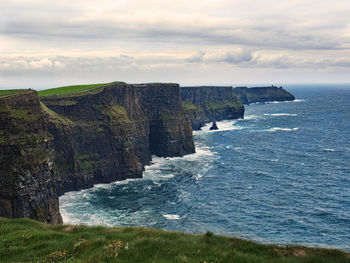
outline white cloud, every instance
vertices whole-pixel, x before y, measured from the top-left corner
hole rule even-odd
[[[197,63],[202,62],[206,53],[203,51],[198,51],[198,52],[190,57],[186,58],[185,61],[191,63]]]
[[[25,76],[17,81],[27,81],[33,78],[39,79],[45,73],[65,81],[87,72],[92,76],[102,76],[106,78],[114,78],[122,73],[129,79],[149,79],[146,74],[161,78],[169,78],[178,77],[178,82],[191,82],[200,71],[206,72],[202,77],[203,81],[208,80],[221,68],[220,78],[235,81],[245,74],[231,74],[229,69],[241,72],[264,70],[268,76],[274,69],[304,73],[306,69],[313,71],[314,75],[321,74],[333,81],[332,69],[337,68],[343,75],[342,79],[349,75],[350,40],[350,6],[348,0],[306,0],[281,1],[273,0],[194,0],[190,1],[154,0],[145,1],[137,0],[103,0],[99,1],[87,0],[62,0],[54,3],[42,0],[13,0],[0,3],[2,14],[0,18],[0,64],[1,82],[5,83],[10,77],[18,75]],[[186,63],[186,70],[181,69]]]
[[[30,61],[29,63],[28,63],[31,68],[36,69],[46,69],[44,68],[48,69],[52,68],[53,64],[51,60],[47,58],[42,58],[44,59]]]

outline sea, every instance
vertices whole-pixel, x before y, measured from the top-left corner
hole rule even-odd
[[[284,87],[297,97],[293,102],[258,103],[247,106],[244,119],[217,122],[219,130],[210,132],[208,123],[201,131],[194,131],[196,153],[182,157],[170,158],[153,157],[152,163],[146,167],[142,179],[133,179],[107,184],[100,184],[91,189],[67,193],[60,198],[60,207],[64,222],[70,224],[104,225],[109,226],[140,226],[198,234],[210,231],[215,234],[238,237],[262,243],[284,245],[301,245],[334,248],[350,251],[350,85],[315,85],[311,86],[298,85]]]

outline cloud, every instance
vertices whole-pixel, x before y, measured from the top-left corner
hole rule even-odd
[[[0,65],[1,81],[6,81],[9,77],[21,76],[27,80],[42,77],[46,74],[51,77],[63,78],[62,76],[85,74],[114,78],[122,73],[128,76],[138,78],[145,77],[151,72],[156,76],[172,78],[178,76],[186,81],[197,74],[209,80],[210,72],[226,72],[224,78],[240,78],[240,74],[234,77],[230,72],[231,68],[246,70],[298,70],[302,73],[305,69],[318,71],[332,68],[341,69],[348,74],[350,51],[350,8],[348,0],[337,0],[336,3],[324,0],[298,0],[288,1],[266,0],[195,0],[191,1],[153,0],[146,1],[136,0],[101,0],[97,2],[92,0],[61,0],[54,4],[43,0],[13,0],[0,3],[1,14],[0,19]],[[200,74],[200,70],[206,70],[206,74]],[[186,70],[182,68],[186,62]]]
[[[43,59],[31,61],[28,63],[30,67],[34,68],[32,69],[37,69],[52,68],[54,64],[51,60],[47,58],[43,58]]]
[[[242,49],[236,52],[229,52],[227,53],[221,58],[218,60],[221,61],[226,62],[232,64],[247,63],[251,62],[253,58],[252,53],[246,50],[242,50]]]
[[[71,43],[71,44],[91,41],[92,46],[102,42],[121,42],[128,43],[138,41],[142,41],[145,46],[150,43],[154,43],[158,45],[161,43],[170,43],[182,46],[195,45],[207,46],[214,45],[243,45],[251,47],[262,47],[271,49],[316,50],[333,50],[346,49],[350,48],[350,41],[345,38],[338,37],[329,37],[334,35],[331,30],[327,31],[315,32],[311,30],[308,32],[298,31],[290,25],[281,26],[280,22],[276,20],[269,26],[262,27],[255,24],[240,24],[236,23],[232,24],[225,21],[220,21],[213,23],[195,24],[190,21],[188,22],[164,19],[159,19],[151,22],[147,22],[137,19],[133,20],[127,19],[100,20],[76,21],[50,21],[32,20],[31,22],[18,20],[6,23],[4,27],[0,32],[4,35],[10,37],[43,43],[54,41],[68,41],[64,44]]]
[[[197,63],[202,62],[206,53],[203,51],[198,51],[197,53],[192,56],[185,59],[186,62],[193,63]]]

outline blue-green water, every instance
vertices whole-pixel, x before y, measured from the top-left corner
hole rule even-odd
[[[92,189],[68,193],[60,198],[61,212],[66,223],[77,223],[125,226],[138,226],[153,227],[192,233],[202,233],[209,230],[215,233],[240,237],[265,243],[286,244],[302,244],[313,246],[334,247],[350,251],[350,88],[336,88],[328,87],[307,89],[300,87],[288,88],[298,99],[294,102],[256,104],[246,107],[245,120],[239,120],[218,122],[219,131],[209,131],[207,126],[201,131],[193,132],[198,153],[180,158],[154,158],[154,164],[145,168],[144,179],[131,180],[105,185],[98,185]]]

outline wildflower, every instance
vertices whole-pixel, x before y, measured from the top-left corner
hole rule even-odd
[[[119,248],[122,248],[124,245],[122,241],[118,240],[117,244]]]

